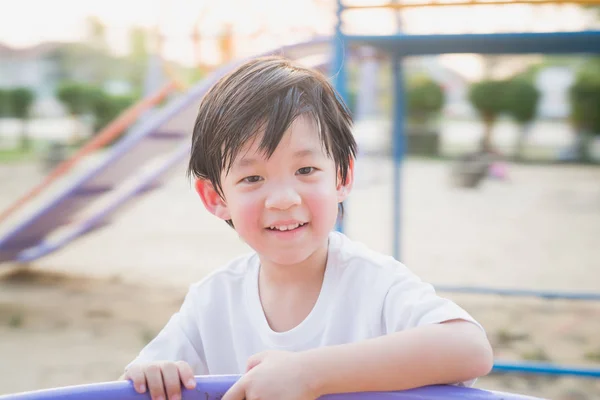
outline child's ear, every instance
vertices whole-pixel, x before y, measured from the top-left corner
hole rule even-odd
[[[197,179],[195,182],[195,189],[208,211],[223,220],[230,220],[231,218],[229,211],[225,202],[215,189],[210,181],[202,179]]]
[[[349,161],[348,168],[346,176],[346,180],[343,185],[341,178],[341,174],[338,174],[338,182],[337,191],[338,203],[344,201],[349,195],[353,187],[354,179],[354,159],[351,157]]]

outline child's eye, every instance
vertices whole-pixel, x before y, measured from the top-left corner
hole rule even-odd
[[[253,176],[249,176],[245,178],[242,179],[242,182],[247,183],[254,183],[258,182],[263,179],[259,176],[255,176],[257,175]]]
[[[313,172],[316,169],[313,167],[303,167],[298,170],[297,173],[301,175],[307,175]]]

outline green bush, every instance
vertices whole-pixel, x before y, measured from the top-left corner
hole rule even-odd
[[[13,114],[10,97],[10,92],[7,90],[0,89],[0,118],[2,118],[11,117]]]
[[[485,127],[481,144],[481,151],[487,151],[491,150],[491,140],[493,127],[498,116],[506,110],[506,81],[498,80],[485,80],[472,84],[469,91],[469,100],[473,106],[477,111],[483,122]]]
[[[480,116],[486,123],[493,123],[497,118],[506,108],[505,101],[505,96],[506,82],[499,80],[484,80],[473,84],[470,88],[469,93],[469,100]]]
[[[20,119],[23,124],[20,140],[22,150],[29,150],[30,146],[30,141],[27,133],[26,122],[29,117],[31,107],[35,99],[35,94],[31,89],[24,87],[18,87],[2,91],[0,95],[0,115],[7,117],[12,117]]]
[[[442,109],[444,105],[445,99],[444,93],[440,85],[427,76],[418,76],[408,80],[406,92],[407,101],[406,108],[408,118],[419,124],[425,123],[435,117]]]
[[[56,94],[57,97],[61,102],[69,111],[72,115],[77,116],[93,112],[93,106],[94,98],[98,89],[91,85],[85,83],[75,82],[66,82],[58,86]]]
[[[510,117],[520,124],[524,124],[532,121],[535,117],[540,96],[540,92],[533,83],[527,80],[518,77],[506,82],[505,93],[504,92],[505,98],[504,102],[506,111]]]
[[[136,101],[136,96],[132,95],[112,95],[97,86],[76,82],[67,82],[60,86],[57,92],[57,96],[62,103],[68,108],[71,114],[75,115],[90,114],[94,120],[93,129],[96,133],[105,127],[123,111],[130,106]]]
[[[0,117],[12,117],[22,119],[28,118],[30,109],[35,99],[35,94],[31,89],[23,87],[16,87],[18,88],[4,89],[0,89]]]
[[[570,91],[570,97],[572,113],[571,116],[572,121],[578,130],[593,134],[600,135],[600,71],[583,71],[578,76]]]
[[[119,95],[112,95],[102,91],[99,91],[95,93],[92,111],[95,118],[94,129],[97,132],[105,127],[121,113],[133,104],[136,100],[135,96]]]

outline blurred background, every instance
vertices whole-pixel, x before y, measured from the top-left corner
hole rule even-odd
[[[267,53],[283,54],[334,79],[339,71],[331,63],[337,15],[336,0],[190,1],[92,0],[84,1],[0,0],[0,390],[0,394],[117,379],[126,365],[178,309],[189,285],[249,249],[231,229],[205,211],[184,173],[196,105],[211,84],[245,58]],[[375,47],[350,45],[344,58],[347,81],[346,100],[355,118],[354,132],[360,147],[355,188],[347,204],[343,230],[350,236],[381,252],[397,255],[408,267],[472,313],[486,327],[498,361],[496,372],[478,381],[476,387],[564,400],[600,399],[600,55],[452,54],[410,57],[403,60],[403,156],[394,160],[394,86],[390,56]],[[403,2],[399,8],[348,9],[343,16],[343,32],[348,35],[433,35],[600,31],[600,4],[594,0],[563,2],[520,0],[483,5],[436,2]],[[382,5],[384,1],[348,0],[346,6]],[[538,373],[547,364],[551,373]]]

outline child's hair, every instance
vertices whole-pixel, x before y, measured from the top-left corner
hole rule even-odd
[[[338,97],[332,86],[321,73],[295,65],[285,58],[273,56],[253,59],[243,64],[230,74],[220,79],[202,99],[193,132],[188,174],[196,178],[209,180],[222,197],[221,175],[222,171],[228,172],[237,155],[247,142],[258,134],[263,134],[259,147],[268,158],[273,154],[285,132],[296,118],[306,114],[315,120],[326,154],[333,158],[343,184],[345,184],[350,161],[356,154],[356,143],[351,131],[352,119],[348,108]]]

